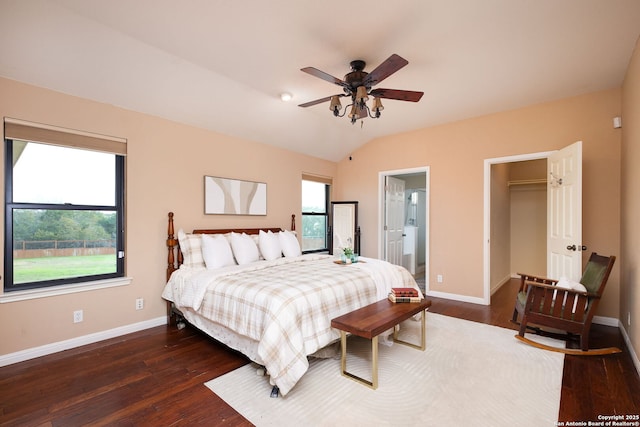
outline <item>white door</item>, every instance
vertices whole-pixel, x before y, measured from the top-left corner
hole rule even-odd
[[[405,181],[387,175],[385,187],[385,239],[386,243],[385,260],[393,264],[402,265],[403,253],[404,213],[404,202]]]
[[[582,142],[579,141],[550,155],[548,159],[547,171],[548,175],[548,184],[547,199],[548,203],[547,214],[548,221],[547,228],[547,277],[558,279],[563,276],[576,281],[580,280],[582,268]]]

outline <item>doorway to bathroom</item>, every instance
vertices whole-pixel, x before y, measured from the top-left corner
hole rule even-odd
[[[380,217],[379,257],[392,263],[404,266],[414,277],[423,291],[428,290],[429,262],[429,167],[415,168],[380,172],[379,176],[380,200]]]

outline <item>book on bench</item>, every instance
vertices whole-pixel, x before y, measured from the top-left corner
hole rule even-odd
[[[410,288],[406,287],[402,288],[397,287],[391,289],[392,294],[393,294],[397,297],[418,297],[419,295],[418,290],[414,288]]]
[[[413,297],[407,296],[397,296],[392,293],[389,293],[388,298],[391,302],[396,303],[410,303],[421,302],[422,298],[418,296]]]

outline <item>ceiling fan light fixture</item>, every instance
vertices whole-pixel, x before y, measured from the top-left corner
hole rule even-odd
[[[351,107],[351,108],[350,112],[348,116],[352,121],[353,124],[358,117],[358,108],[357,104],[354,103]]]
[[[373,105],[373,109],[376,113],[377,112],[384,110],[384,106],[382,105],[381,98],[377,97],[374,97]]]
[[[333,112],[335,116],[338,116],[340,109],[341,111],[342,106],[340,101],[339,96],[336,95],[331,97],[331,100],[329,109]]]
[[[367,90],[365,86],[360,86],[357,88],[356,95],[356,101],[357,101],[362,105],[368,101],[368,97]]]

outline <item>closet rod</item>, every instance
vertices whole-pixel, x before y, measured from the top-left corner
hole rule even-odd
[[[508,181],[508,186],[521,185],[543,184],[547,184],[547,179],[531,179],[529,180],[520,180]]]

